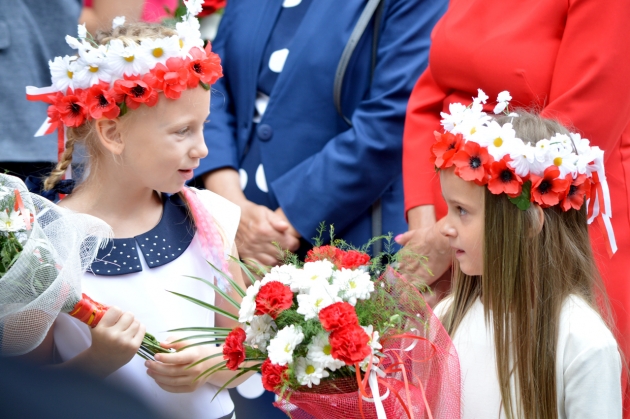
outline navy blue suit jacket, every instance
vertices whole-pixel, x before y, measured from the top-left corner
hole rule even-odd
[[[306,239],[314,238],[319,222],[333,223],[338,236],[355,245],[363,245],[371,236],[371,206],[380,197],[383,205],[383,232],[401,233],[407,230],[404,214],[402,180],[402,137],[407,101],[415,82],[426,66],[432,29],[447,7],[447,0],[385,0],[373,79],[370,83],[370,70],[373,26],[369,25],[354,53],[346,72],[342,95],[343,113],[352,119],[353,127],[349,127],[337,113],[333,100],[333,87],[336,69],[343,50],[367,0],[316,0],[310,6],[294,38],[288,58],[271,94],[266,111],[257,129],[268,187],[273,200],[281,207],[296,230]],[[201,163],[199,174],[226,167],[238,169],[252,129],[258,76],[264,49],[284,0],[229,0],[212,49],[221,56],[225,76],[214,85],[210,118],[204,132],[209,154]]]

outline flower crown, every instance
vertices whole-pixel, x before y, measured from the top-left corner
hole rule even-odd
[[[168,99],[178,99],[184,89],[201,86],[207,90],[223,74],[219,56],[211,51],[210,42],[205,48],[199,29],[199,23],[195,16],[202,10],[203,0],[184,0],[187,12],[176,26],[177,35],[155,39],[144,39],[139,43],[129,40],[112,39],[105,45],[98,45],[82,24],[78,28],[78,39],[68,35],[65,42],[79,53],[75,56],[55,57],[49,64],[51,72],[52,85],[44,88],[26,87],[27,100],[49,103],[48,117],[34,136],[47,135],[58,129],[58,151],[60,160],[65,146],[65,127],[79,127],[87,120],[103,118],[113,119],[126,113],[128,109],[136,109],[143,103],[150,107],[156,105],[161,91]],[[124,16],[113,20],[113,29],[125,23]]]
[[[541,139],[534,145],[525,142],[516,136],[512,123],[508,122],[502,125],[482,110],[489,97],[479,88],[478,95],[468,107],[456,102],[449,105],[450,113],[441,113],[444,133],[435,132],[437,142],[431,147],[437,170],[454,167],[456,175],[466,181],[471,181],[482,186],[486,185],[493,194],[506,194],[509,200],[522,210],[527,210],[533,201],[543,208],[559,205],[562,210],[579,209],[587,202],[589,223],[597,218],[609,240],[609,253],[614,253],[617,249],[610,221],[611,213],[610,197],[604,169],[603,151],[597,146],[591,147],[588,139],[583,138],[577,133],[564,134],[556,133],[548,139]],[[510,93],[504,90],[498,96],[494,114],[503,113],[514,118],[520,117],[517,113],[509,112]]]

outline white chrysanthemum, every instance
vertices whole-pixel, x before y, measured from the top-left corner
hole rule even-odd
[[[125,16],[118,16],[114,18],[112,22],[112,28],[115,29],[120,26],[124,25],[126,20]]]
[[[507,154],[511,152],[517,146],[516,141],[516,133],[511,123],[506,123],[502,125],[495,121],[492,121],[479,129],[471,138],[474,141],[483,146],[487,147],[489,154],[497,161],[501,159]]]
[[[181,47],[179,38],[174,35],[169,37],[153,39],[142,39],[140,46],[144,51],[148,59],[150,68],[153,68],[158,63],[165,64],[168,59],[172,57],[178,57],[181,53]]]
[[[103,50],[92,48],[84,51],[79,51],[79,58],[76,63],[76,70],[74,77],[77,88],[87,88],[99,83],[100,81],[109,82],[111,81],[111,75],[109,71]]]
[[[355,307],[358,298],[364,300],[370,298],[370,294],[374,291],[374,285],[368,272],[358,269],[354,270],[342,268],[342,269],[334,272],[333,277],[333,284],[339,287],[340,293],[340,297]]]
[[[245,330],[246,334],[246,338],[245,342],[250,346],[255,347],[264,352],[266,349],[269,342],[276,329],[275,323],[269,315],[265,314],[259,316],[254,316],[249,325],[247,325]]]
[[[311,341],[307,347],[308,351],[307,354],[307,358],[319,363],[325,368],[334,371],[346,365],[343,361],[333,358],[331,354],[331,346],[329,340],[329,333],[323,332],[315,336]]]
[[[301,328],[299,326],[289,325],[280,330],[275,337],[271,339],[267,348],[268,356],[272,363],[283,366],[293,362],[293,352],[296,346],[300,344],[304,338]]]
[[[526,144],[520,139],[516,137],[514,149],[510,153],[511,161],[507,164],[513,168],[514,168],[516,174],[521,177],[526,177],[530,173],[531,167],[534,162],[535,158],[534,156],[535,150],[530,144]]]
[[[76,57],[66,56],[62,57],[55,57],[53,61],[49,61],[49,66],[51,74],[51,80],[56,89],[65,94],[68,88],[75,89],[74,76],[76,69]]]
[[[289,265],[284,265],[273,267],[270,272],[265,275],[262,280],[262,286],[269,282],[275,281],[280,282],[291,287],[293,292],[297,291],[292,285],[296,282],[300,275],[296,266],[288,264]]]
[[[304,315],[305,320],[309,320],[318,317],[320,311],[324,308],[336,302],[341,302],[342,300],[339,296],[339,290],[338,286],[329,284],[328,282],[319,280],[315,285],[310,287],[308,293],[299,294],[297,297],[298,306],[297,313]]]
[[[0,211],[0,231],[9,232],[15,232],[27,229],[23,216],[18,211],[13,211],[10,213],[4,211]]]
[[[261,286],[261,281],[255,281],[255,283],[247,288],[246,294],[243,298],[239,312],[239,323],[248,323],[252,321],[256,309],[256,305],[255,300]]]
[[[118,39],[113,39],[109,44],[107,54],[107,66],[110,70],[114,78],[123,78],[124,75],[130,76],[135,75],[141,75],[150,70],[150,60],[145,49],[141,48],[135,42],[131,42],[128,46]]]
[[[292,290],[299,290],[300,292],[307,293],[312,286],[322,281],[328,283],[332,276],[334,269],[334,265],[330,262],[326,260],[321,261],[309,262],[305,263],[302,269],[296,272],[296,281],[294,285],[292,285]]]
[[[296,361],[295,373],[298,381],[301,385],[306,385],[310,388],[314,385],[319,385],[321,379],[329,376],[329,374],[320,363],[314,361],[300,356]]]

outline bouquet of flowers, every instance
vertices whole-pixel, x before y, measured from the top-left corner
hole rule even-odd
[[[293,418],[456,418],[460,416],[460,382],[458,358],[449,336],[423,299],[416,286],[408,281],[395,270],[395,257],[382,264],[381,257],[371,259],[365,252],[343,249],[343,242],[337,245],[318,246],[309,251],[304,264],[294,255],[288,254],[284,264],[273,268],[259,281],[241,264],[253,284],[245,292],[231,282],[243,299],[240,305],[212,283],[213,288],[239,309],[239,316],[229,316],[241,324],[232,330],[190,328],[180,329],[202,331],[206,333],[187,338],[206,338],[205,344],[223,343],[223,361],[202,373],[201,377],[226,369],[240,371],[235,378],[250,371],[261,372],[263,387],[280,395],[276,406]],[[179,295],[225,316],[219,308],[187,296]]]
[[[90,326],[95,328],[109,307],[93,301],[86,295],[81,293],[81,277],[95,257],[100,246],[110,238],[111,230],[106,223],[88,215],[75,213],[57,206],[45,199],[29,192],[21,180],[11,176],[0,174],[0,354],[4,356],[20,355],[31,351],[40,344],[60,312],[68,313]],[[138,355],[151,358],[157,351],[164,352],[153,336],[147,334]]]

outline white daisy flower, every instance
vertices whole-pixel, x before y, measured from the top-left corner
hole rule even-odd
[[[449,106],[449,113],[440,112],[442,118],[441,124],[446,131],[451,131],[463,121],[465,113],[467,107],[460,103],[451,103]]]
[[[513,99],[512,98],[510,94],[509,91],[503,91],[499,93],[497,98],[497,102],[509,102]]]
[[[112,24],[112,28],[114,29],[125,24],[126,19],[125,16],[118,16],[114,18]]]
[[[12,211],[9,213],[4,211],[0,211],[0,231],[7,232],[15,232],[27,229],[23,217],[20,213],[16,211]]]
[[[154,39],[145,39],[141,41],[140,47],[143,49],[147,56],[150,68],[152,68],[158,63],[165,64],[168,58],[180,56],[181,52],[180,39],[174,35],[169,37]]]
[[[83,51],[79,51],[79,58],[76,63],[77,69],[74,75],[77,88],[87,88],[99,83],[100,81],[109,82],[111,81],[111,75],[107,66],[105,55],[101,49],[91,49]]]
[[[307,347],[308,351],[307,354],[307,358],[319,363],[325,368],[334,371],[346,365],[343,361],[333,358],[331,354],[331,346],[329,342],[329,333],[321,332],[313,338]]]
[[[84,51],[90,49],[92,49],[92,47],[88,42],[84,41],[80,41],[76,38],[69,35],[66,35],[65,39],[67,44],[73,49],[80,51]]]
[[[75,84],[74,75],[77,69],[76,62],[77,57],[67,56],[62,57],[55,57],[53,61],[49,61],[49,66],[51,74],[51,80],[56,89],[65,94],[68,88],[75,89]]]
[[[510,154],[511,161],[507,164],[513,168],[514,168],[516,174],[521,177],[526,177],[530,172],[531,167],[535,160],[534,154],[536,150],[530,144],[526,144],[520,139],[516,137],[514,147]]]
[[[367,345],[370,346],[372,351],[372,355],[368,355],[360,364],[360,368],[364,371],[366,371],[371,358],[373,365],[378,365],[380,361],[376,355],[381,348],[382,350],[382,346],[379,342],[379,332],[373,330],[373,325],[368,326],[361,326],[364,330],[369,337],[370,335],[370,340]]]
[[[304,338],[301,328],[299,326],[289,325],[279,331],[275,337],[271,339],[267,348],[268,356],[272,363],[283,366],[293,362],[293,352],[296,346],[300,344]]]
[[[370,298],[370,294],[374,291],[374,284],[371,279],[369,273],[358,269],[354,270],[342,268],[343,269],[333,272],[333,284],[339,287],[340,293],[340,297],[355,307],[358,298],[364,300]]]
[[[514,149],[516,141],[516,133],[511,123],[506,123],[502,125],[495,121],[491,121],[490,123],[482,128],[474,135],[471,138],[482,146],[486,146],[490,155],[497,161],[501,159],[512,150]]]
[[[568,135],[556,133],[550,140],[550,144],[558,145],[563,147],[570,152],[574,152],[573,141]]]
[[[338,296],[339,290],[338,286],[329,284],[328,282],[318,281],[315,285],[311,286],[308,293],[299,294],[297,297],[298,306],[297,313],[304,315],[305,320],[313,319],[318,317],[320,311],[324,308],[336,302],[340,302],[343,300]]]
[[[246,294],[243,298],[239,312],[239,323],[248,323],[252,321],[256,309],[256,305],[255,300],[261,286],[261,282],[257,280],[254,284],[248,287],[246,291]]]
[[[301,385],[306,385],[310,388],[314,385],[319,385],[321,379],[329,376],[329,372],[325,371],[321,364],[303,357],[298,357],[296,361],[295,373],[298,381]]]
[[[109,44],[107,54],[107,66],[110,70],[114,78],[121,79],[124,75],[131,76],[144,74],[150,70],[149,61],[146,50],[140,47],[134,41],[127,46],[120,39],[113,39]]]
[[[287,264],[289,265],[284,265],[273,267],[270,272],[265,275],[261,281],[262,285],[264,285],[269,282],[275,281],[280,282],[291,287],[293,292],[297,292],[297,288],[294,289],[296,281],[300,276],[298,269],[293,265]]]
[[[184,3],[187,9],[188,13],[194,16],[198,15],[203,9],[204,0],[184,0]]]
[[[87,36],[87,32],[86,25],[85,23],[83,24],[78,25],[78,31],[77,31],[79,40],[80,39],[85,39]]]
[[[276,330],[276,325],[272,318],[269,315],[265,314],[260,316],[254,316],[249,325],[246,326],[245,330],[246,334],[246,338],[245,342],[250,346],[255,347],[264,352],[265,352],[269,341]]]
[[[200,26],[198,19],[194,17],[189,17],[186,21],[180,22],[176,24],[176,30],[181,41],[181,48],[180,53],[182,57],[186,57],[191,48],[196,47],[203,49],[203,40],[201,39]]]
[[[332,277],[335,268],[332,263],[326,260],[310,262],[305,263],[302,269],[296,271],[296,276],[295,281],[292,285],[292,290],[299,290],[300,292],[307,293],[311,287],[319,282],[329,283],[329,281]]]
[[[473,99],[473,103],[481,103],[485,104],[489,98],[482,89],[478,89],[478,97]]]

